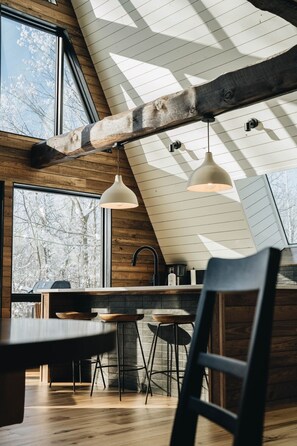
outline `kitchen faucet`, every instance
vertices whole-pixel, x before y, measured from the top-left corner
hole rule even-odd
[[[136,264],[138,254],[143,250],[147,250],[151,251],[154,257],[154,272],[152,280],[153,285],[159,285],[159,270],[158,272],[159,267],[159,263],[157,251],[153,247],[146,245],[142,245],[144,246],[139,247],[134,253],[132,257],[132,261],[131,262],[132,266],[135,266]]]

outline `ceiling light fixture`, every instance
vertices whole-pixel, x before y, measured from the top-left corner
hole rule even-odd
[[[113,185],[104,192],[101,197],[100,202],[100,206],[104,208],[115,209],[128,209],[137,207],[139,205],[137,197],[135,193],[125,185],[120,174],[120,149],[124,149],[124,145],[121,143],[116,143],[114,147],[116,147],[118,151],[117,154],[117,172]]]
[[[209,146],[209,123],[215,121],[215,118],[212,116],[205,116],[202,120],[203,122],[207,122],[207,137],[208,149],[205,155],[204,162],[192,173],[187,186],[187,191],[200,192],[218,192],[230,189],[233,187],[231,178],[227,172],[214,162]]]

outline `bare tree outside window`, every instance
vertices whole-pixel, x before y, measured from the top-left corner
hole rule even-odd
[[[291,169],[286,171],[269,173],[267,176],[279,215],[289,244],[293,244],[297,243],[297,192],[296,194],[297,186],[297,169]]]
[[[23,135],[46,139],[54,135],[55,119],[56,84],[58,80],[56,76],[57,50],[57,36],[52,34],[18,22],[2,16],[1,21],[1,95],[0,118],[0,129],[6,131]],[[63,131],[69,131],[82,125],[88,124],[89,120],[72,72],[68,63],[66,55],[64,55],[63,98]]]
[[[99,205],[99,198],[71,195],[18,188],[14,190],[13,243],[12,293],[18,293],[27,292],[32,289],[35,283],[40,280],[47,281],[66,280],[71,282],[71,288],[88,288],[99,287],[101,283],[101,209]]]

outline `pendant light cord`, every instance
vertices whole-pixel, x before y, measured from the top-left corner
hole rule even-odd
[[[117,174],[119,177],[120,173],[120,148],[118,144],[117,149]]]
[[[207,121],[207,139],[208,145],[207,150],[208,154],[210,151],[209,136],[209,121]]]

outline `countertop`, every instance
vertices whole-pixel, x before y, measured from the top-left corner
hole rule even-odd
[[[169,286],[165,285],[157,286],[114,287],[96,288],[84,288],[76,289],[72,288],[66,289],[44,289],[36,290],[36,293],[40,294],[49,293],[73,293],[96,294],[98,295],[125,294],[181,294],[194,293],[201,290],[203,287],[202,283],[197,285],[189,285]],[[293,290],[297,290],[297,284],[278,284],[276,289]]]
[[[110,295],[111,294],[179,294],[190,293],[202,290],[202,285],[200,284],[198,285],[189,285],[169,286],[165,285],[157,286],[115,287],[95,288],[84,288],[76,289],[72,288],[66,289],[43,289],[34,291],[39,294],[52,293],[78,293],[103,295],[106,294]]]

